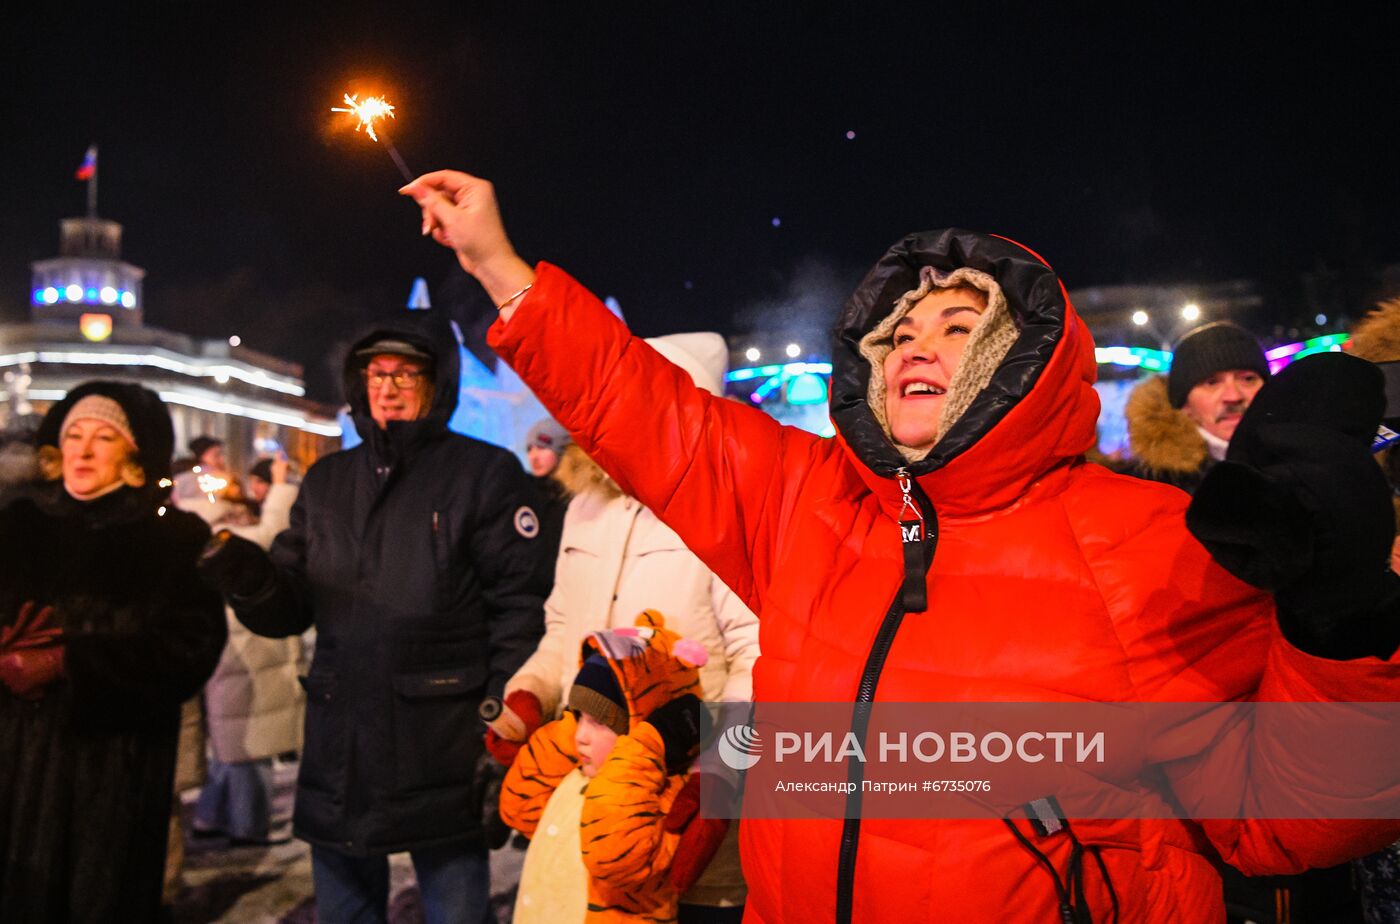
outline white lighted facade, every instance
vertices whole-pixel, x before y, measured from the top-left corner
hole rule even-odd
[[[334,407],[306,399],[301,366],[222,340],[204,340],[144,325],[142,292],[145,270],[120,260],[121,225],[105,219],[91,217],[62,220],[60,257],[33,262],[29,322],[0,325],[0,430],[40,413],[77,384],[92,379],[134,381],[158,392],[171,411],[179,455],[194,436],[210,435],[224,440],[235,472],[244,470],[259,456],[279,446],[304,465],[338,446],[341,433]]]

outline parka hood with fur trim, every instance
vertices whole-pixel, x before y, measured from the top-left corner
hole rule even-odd
[[[1400,361],[1400,298],[1381,302],[1354,326],[1351,338],[1346,347],[1352,354],[1375,363],[1382,363]],[[1376,458],[1396,494],[1392,499],[1397,527],[1400,528],[1400,452],[1393,446],[1377,454]]]
[[[1347,351],[1363,359],[1378,363],[1400,361],[1400,298],[1381,302],[1355,325],[1351,333],[1351,338],[1346,347]]]
[[[1130,450],[1144,476],[1171,475],[1186,475],[1199,472],[1207,462],[1208,448],[1196,425],[1181,411],[1170,406],[1166,376],[1156,375],[1145,380],[1134,387],[1125,406]]]

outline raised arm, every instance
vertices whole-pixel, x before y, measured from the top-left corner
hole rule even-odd
[[[492,184],[464,174],[447,171],[426,175],[403,189],[423,207],[425,230],[455,251],[461,265],[478,279],[501,308],[501,319],[489,332],[490,343],[588,453],[630,494],[657,513],[752,609],[759,610],[762,591],[768,581],[777,542],[798,499],[804,474],[826,448],[816,436],[779,425],[765,414],[697,389],[689,376],[631,333],[599,300],[560,269],[542,263],[534,272],[516,255],[501,226]]]

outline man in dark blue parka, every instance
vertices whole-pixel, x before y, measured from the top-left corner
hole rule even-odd
[[[242,621],[256,633],[277,637],[317,628],[316,654],[307,678],[306,736],[296,799],[294,831],[312,844],[315,887],[321,920],[383,920],[388,891],[387,854],[411,851],[428,921],[481,921],[488,898],[488,866],[476,772],[484,733],[476,714],[483,696],[500,694],[505,681],[531,654],[543,630],[535,488],[515,457],[503,449],[447,431],[458,393],[458,352],[445,324],[391,325],[370,332],[352,347],[345,365],[345,391],[363,444],[320,460],[307,474],[287,529],[273,543],[270,567],[249,548],[229,539],[213,570]]]

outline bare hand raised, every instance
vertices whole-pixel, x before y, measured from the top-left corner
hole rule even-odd
[[[284,451],[279,450],[270,462],[271,484],[286,484],[288,480],[288,475],[290,467],[290,460]]]
[[[400,193],[412,197],[421,207],[423,219],[422,232],[453,250],[463,268],[478,279],[497,304],[533,281],[534,272],[516,253],[506,233],[501,219],[493,185],[488,181],[458,171],[442,170],[423,175],[400,189]]]

